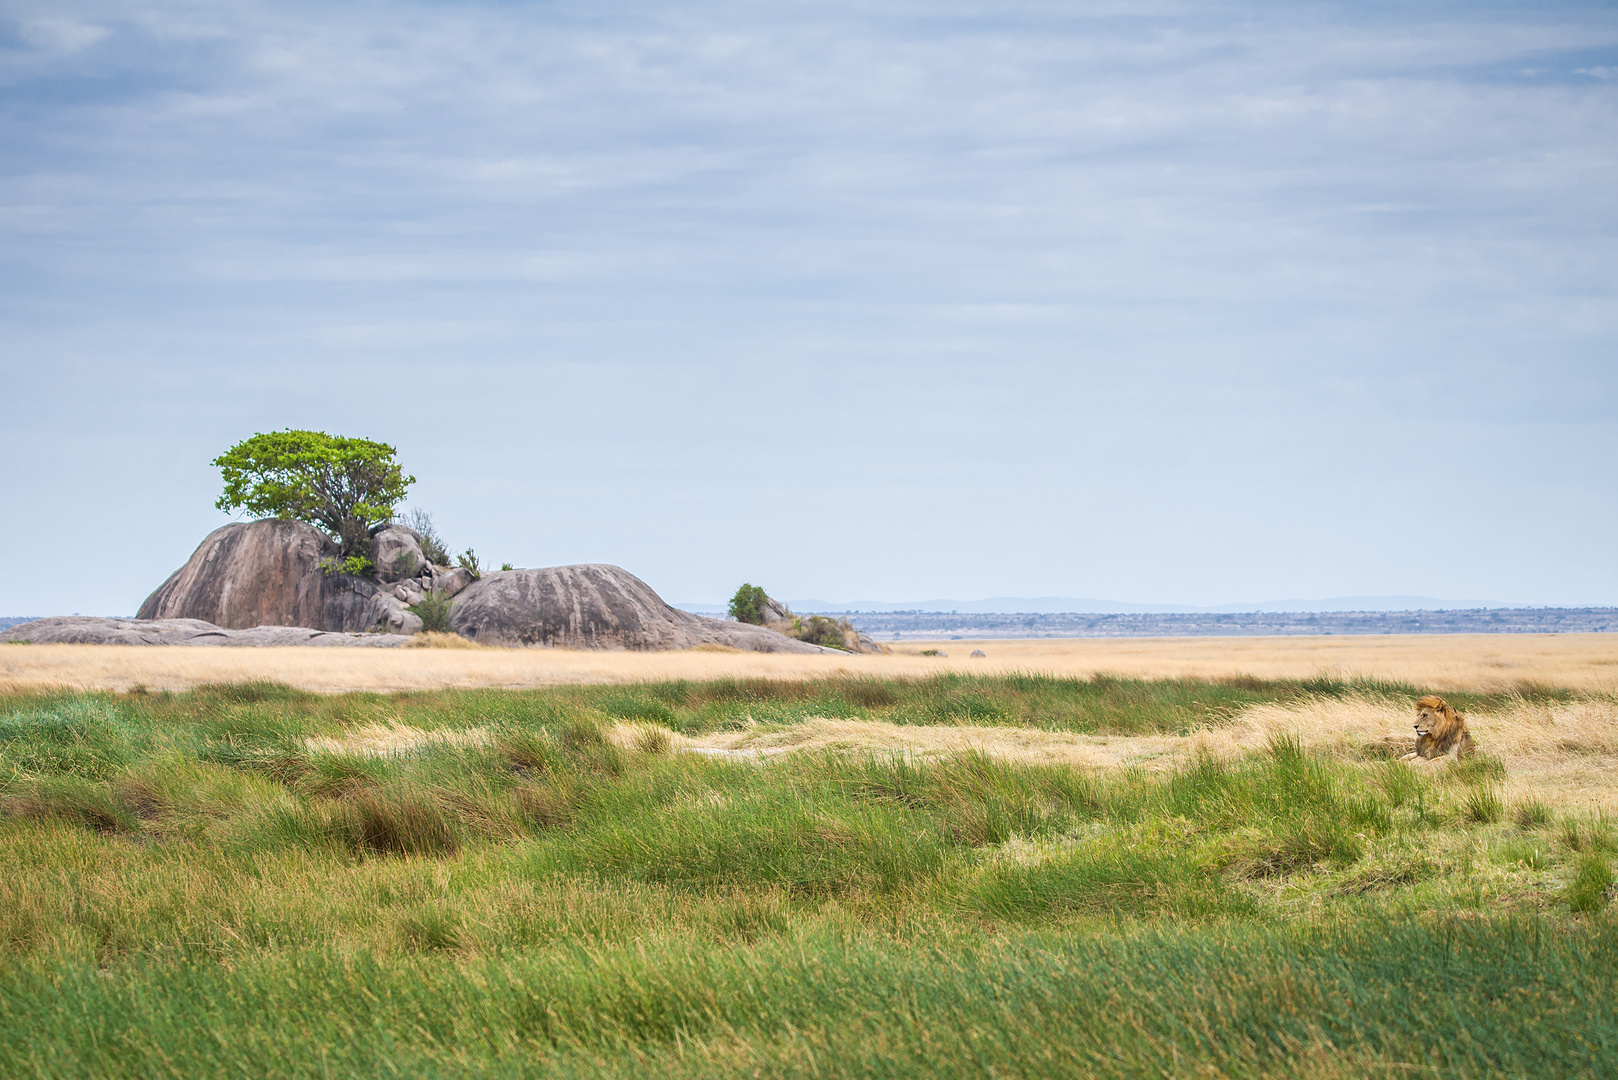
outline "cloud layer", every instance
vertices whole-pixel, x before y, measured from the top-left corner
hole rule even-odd
[[[0,606],[17,612],[130,611],[220,518],[210,457],[257,429],[313,426],[395,442],[448,534],[498,563],[620,562],[672,597],[721,598],[746,577],[781,595],[1091,595],[1146,602],[1398,592],[1564,603],[1617,603],[1618,304],[1611,269],[1618,254],[1618,18],[1605,6],[1288,5],[1273,12],[1233,6],[1064,4],[325,5],[11,3],[0,35],[0,349],[10,441],[0,491],[16,523],[4,554],[46,571],[0,589]]]

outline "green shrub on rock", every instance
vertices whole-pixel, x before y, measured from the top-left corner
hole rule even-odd
[[[820,615],[812,615],[805,619],[796,620],[793,636],[811,644],[847,651],[849,649],[848,638],[851,627],[847,622]]]
[[[452,598],[446,595],[442,591],[434,589],[426,592],[418,603],[409,606],[408,610],[420,618],[423,624],[422,632],[449,632],[449,620]]]
[[[729,617],[739,622],[755,625],[764,625],[764,612],[769,599],[764,588],[744,582],[730,601],[728,611]]]

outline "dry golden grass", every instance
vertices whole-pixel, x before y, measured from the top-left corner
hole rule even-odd
[[[340,737],[317,736],[304,739],[304,746],[312,752],[364,756],[387,756],[404,754],[434,746],[455,746],[478,745],[488,742],[488,733],[480,728],[463,731],[428,732],[405,725],[373,724],[344,734]]]
[[[480,649],[486,647],[457,634],[437,631],[427,631],[416,635],[401,647],[411,649],[426,648],[445,649]]]
[[[787,728],[755,727],[692,739],[669,732],[666,740],[672,749],[754,759],[794,751],[876,752],[930,758],[975,751],[1016,762],[1099,768],[1134,766],[1156,771],[1178,765],[1199,752],[1227,759],[1265,748],[1276,735],[1295,736],[1306,748],[1359,762],[1391,745],[1403,752],[1413,746],[1412,715],[1408,703],[1367,695],[1254,706],[1230,723],[1184,736],[1121,736],[1087,735],[1014,727],[906,725],[856,719],[816,718]],[[1618,702],[1599,699],[1542,706],[1520,701],[1497,713],[1468,715],[1468,722],[1482,752],[1501,759],[1506,768],[1505,796],[1508,801],[1531,795],[1558,807],[1618,811]],[[616,740],[629,747],[646,738],[643,725],[624,725],[615,732]],[[1425,769],[1446,769],[1447,762],[1419,763]]]
[[[947,671],[994,673],[1021,671],[1084,677],[1099,672],[1142,677],[1254,675],[1260,677],[1361,676],[1400,681],[1433,689],[1495,690],[1533,683],[1594,692],[1618,692],[1618,634],[1559,635],[1409,635],[1318,637],[1115,639],[1043,639],[901,643],[888,655],[778,655],[706,650],[654,653],[485,648],[462,649],[218,648],[44,645],[0,645],[0,691],[53,686],[124,691],[140,683],[152,689],[183,689],[210,683],[267,679],[315,691],[431,689],[449,687],[531,687],[573,683],[608,683],[732,677],[799,679],[846,675],[912,677]],[[920,656],[928,647],[944,649],[948,657]],[[986,658],[969,658],[972,648],[983,648]]]

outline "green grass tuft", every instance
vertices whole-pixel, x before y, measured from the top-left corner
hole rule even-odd
[[[1607,859],[1601,854],[1592,852],[1584,856],[1579,862],[1576,875],[1568,889],[1567,898],[1570,910],[1579,913],[1593,913],[1601,910],[1607,905],[1613,886],[1613,872]]]

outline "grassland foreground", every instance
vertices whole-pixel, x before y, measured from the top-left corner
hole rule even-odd
[[[0,1076],[1176,1076],[1607,1076],[1618,1053],[1618,930],[1613,862],[1618,850],[1618,698],[1611,686],[1613,641],[1489,636],[1470,640],[1269,642],[1109,642],[969,658],[958,641],[940,657],[771,658],[704,653],[594,657],[537,650],[414,650],[354,657],[321,650],[6,648],[0,724]],[[1407,765],[1413,698],[1437,688],[1466,713],[1481,750],[1465,763]]]

